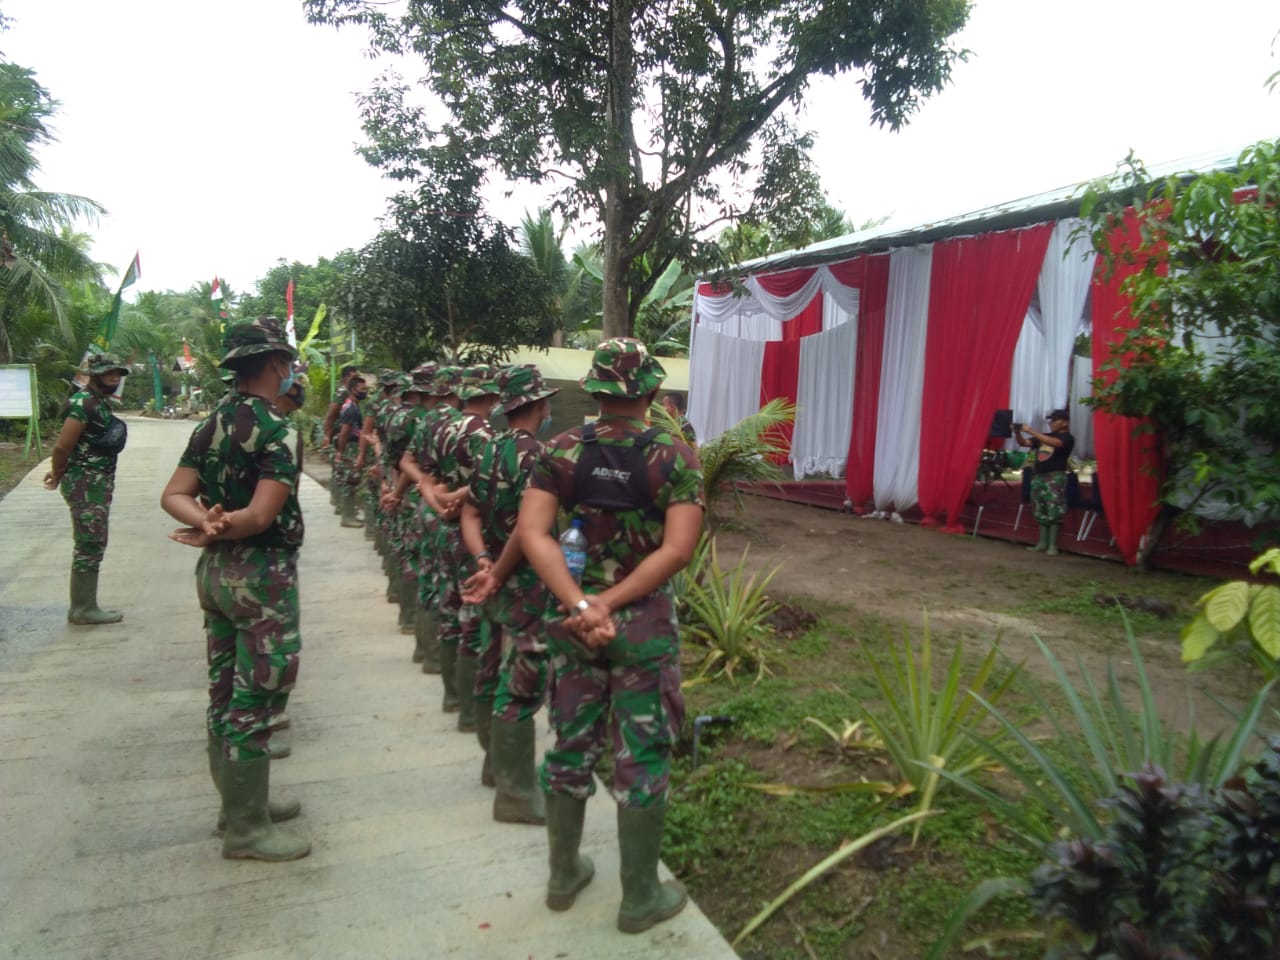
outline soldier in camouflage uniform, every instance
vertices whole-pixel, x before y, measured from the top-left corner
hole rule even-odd
[[[382,498],[392,485],[395,466],[390,460],[387,449],[390,438],[390,425],[401,410],[407,409],[411,399],[406,396],[412,389],[412,376],[408,373],[386,370],[380,378],[383,388],[383,396],[377,406],[375,415],[378,443],[374,449],[374,467],[368,472],[372,482],[373,515],[376,520],[375,546],[383,559],[384,573],[389,577],[388,602],[399,603],[399,575],[392,579],[391,548],[394,515],[382,505]]]
[[[415,635],[424,652],[423,673],[441,673],[444,690],[442,712],[458,712],[459,702],[456,681],[457,640],[449,644],[441,633],[440,598],[443,581],[439,575],[440,559],[447,545],[447,530],[441,516],[457,509],[453,504],[444,502],[438,494],[444,489],[440,483],[430,441],[436,427],[459,416],[457,391],[461,382],[461,369],[454,366],[439,366],[428,383],[425,371],[422,408],[413,419],[407,447],[399,462],[399,478],[391,497],[412,498],[414,511],[406,520],[417,538],[416,549],[409,550],[414,588],[417,592],[419,611]]]
[[[546,387],[536,366],[519,365],[503,369],[497,383],[509,427],[485,446],[473,471],[461,521],[464,540],[479,569],[466,583],[463,600],[477,609],[491,632],[482,650],[476,686],[477,712],[482,746],[491,765],[496,788],[492,816],[499,822],[545,824],[545,802],[537,782],[534,717],[546,696],[549,660],[543,629],[550,595],[524,557],[514,533],[519,506],[529,472],[544,448],[535,434],[550,417],[550,397],[559,391]]]
[[[347,382],[348,396],[339,413],[339,432],[335,445],[334,479],[339,489],[339,504],[341,512],[341,527],[358,528],[365,525],[356,517],[357,505],[361,476],[356,467],[358,452],[362,443],[365,420],[364,406],[368,396],[368,387],[363,377],[356,373]]]
[[[458,522],[470,480],[479,455],[496,434],[488,418],[499,398],[496,383],[497,370],[486,363],[464,368],[458,394],[463,404],[460,416],[438,422],[429,441],[435,473],[442,483],[436,492],[445,508],[440,514],[445,535],[443,551],[438,555],[437,576],[440,599],[442,644],[457,648],[456,679],[459,702],[458,731],[463,732],[480,732],[476,700],[476,682],[481,652],[490,631],[473,608],[462,601],[462,582],[475,571],[474,561],[463,543]],[[487,771],[482,771],[482,782],[492,783]]]
[[[339,414],[349,395],[347,382],[359,369],[353,365],[344,365],[339,372],[339,381],[333,398],[328,407],[323,421],[322,430],[323,439],[320,445],[320,450],[325,451],[331,466],[330,499],[335,508],[335,513],[341,512],[337,481],[338,465],[333,444]]]
[[[415,635],[413,662],[424,664],[424,672],[438,672],[438,653],[424,644],[424,633],[428,628],[420,603],[420,583],[425,532],[419,518],[421,495],[405,473],[402,464],[415,437],[421,429],[426,414],[425,403],[434,406],[434,394],[439,366],[429,361],[414,368],[403,405],[397,408],[389,419],[386,469],[390,478],[391,496],[384,496],[383,501],[396,517],[393,539],[398,601],[400,605],[399,625],[401,633]]]
[[[660,427],[646,428],[646,415],[665,373],[641,342],[620,337],[600,343],[583,387],[600,402],[600,420],[554,437],[532,470],[520,509],[517,534],[530,563],[570,616],[547,624],[553,663],[551,718],[557,742],[545,755],[540,778],[546,792],[551,871],[546,904],[552,909],[567,910],[594,873],[589,860],[578,853],[586,802],[595,789],[593,771],[610,736],[614,753],[613,792],[616,799],[623,893],[617,924],[622,932],[637,933],[679,912],[688,899],[678,881],[660,884],[657,873],[665,817],[671,748],[683,718],[675,599],[668,580],[688,563],[700,536],[705,496],[698,457],[683,439]],[[581,584],[574,581],[553,531],[560,507],[582,524],[589,548]]]
[[[222,366],[236,371],[236,387],[195,430],[162,496],[163,509],[186,526],[170,535],[177,541],[203,549],[196,568],[197,592],[204,615],[209,667],[208,749],[211,774],[221,794],[226,827],[222,855],[231,859],[292,860],[308,854],[310,842],[275,828],[274,822],[298,815],[298,803],[273,805],[269,801],[269,750],[271,710],[283,708],[297,677],[300,646],[297,552],[303,541],[303,522],[297,494],[300,471],[298,436],[273,404],[291,387],[293,350],[276,318],[266,317],[230,327],[225,336]]]
[[[50,469],[42,481],[47,490],[59,489],[70,510],[73,534],[73,553],[70,580],[70,601],[67,618],[72,624],[91,625],[120,622],[123,612],[99,609],[97,599],[99,571],[108,541],[108,524],[117,458],[128,436],[124,422],[113,415],[108,400],[130,370],[117,356],[99,353],[88,360],[88,383],[69,398],[66,417],[52,452]]]
[[[386,441],[386,428],[392,409],[399,404],[403,390],[412,383],[409,374],[383,367],[378,376],[379,394],[368,409],[360,450],[357,457],[357,468],[362,474],[362,491],[365,504],[366,528],[366,539],[373,540],[379,553],[384,553],[385,518],[380,505],[382,474],[382,449]]]

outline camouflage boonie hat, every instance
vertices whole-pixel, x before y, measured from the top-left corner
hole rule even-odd
[[[431,394],[440,369],[437,363],[428,361],[413,368],[410,375],[411,385],[409,389],[415,392]]]
[[[462,368],[455,366],[440,366],[437,371],[436,376],[430,387],[426,391],[429,395],[438,396],[444,396],[458,393],[462,380]]]
[[[659,362],[650,355],[642,341],[629,338],[614,338],[600,342],[594,353],[591,371],[582,382],[583,389],[590,394],[602,393],[625,398],[636,398],[658,389],[667,375]]]
[[[465,401],[481,396],[498,394],[499,390],[495,382],[497,371],[491,364],[476,364],[464,368],[461,372],[461,382],[457,391],[459,398]]]
[[[398,372],[395,381],[390,385],[392,388],[392,395],[398,396],[413,390],[414,386],[413,377],[408,373]]]
[[[500,408],[505,414],[535,401],[558,393],[558,388],[547,388],[538,368],[531,364],[520,364],[506,367],[500,371],[496,383],[501,398]]]
[[[378,374],[378,384],[384,388],[392,386],[399,382],[399,378],[402,372],[389,368],[381,368]]]
[[[255,320],[239,323],[229,327],[224,336],[223,346],[225,353],[219,365],[226,366],[228,361],[259,354],[274,352],[284,352],[292,359],[297,357],[297,350],[289,345],[287,338],[279,320],[273,317],[260,317]]]
[[[123,375],[128,375],[130,371],[128,366],[116,355],[104,352],[89,356],[87,363],[87,373],[92,376],[101,375],[114,371],[118,371]]]

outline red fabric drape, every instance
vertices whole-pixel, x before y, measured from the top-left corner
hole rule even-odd
[[[918,494],[925,525],[933,525],[935,516],[945,513],[945,532],[961,532],[956,519],[972,489],[977,466],[995,410],[1008,399],[1013,354],[1044,257],[1053,224],[1043,224],[1023,229],[936,242],[933,252],[921,422]]]
[[[1095,482],[1099,484],[1108,524],[1127,563],[1133,566],[1143,537],[1159,513],[1158,498],[1162,469],[1154,433],[1149,430],[1150,420],[1124,417],[1095,410],[1093,417],[1097,471]],[[1127,277],[1142,270],[1151,254],[1137,253],[1134,263],[1117,262],[1115,271],[1109,278],[1104,275],[1105,265],[1099,260],[1092,288],[1092,337],[1095,374],[1107,383],[1113,382],[1119,372],[1101,370],[1127,332],[1136,325],[1129,309],[1131,300],[1120,292],[1120,286]],[[1123,224],[1112,233],[1109,241],[1111,248],[1139,251],[1140,239],[1135,215],[1130,210]]]
[[[778,273],[759,275],[755,278],[763,290],[776,297],[789,296],[799,291],[813,276],[816,272],[814,268],[801,268]]]
[[[762,363],[760,400],[761,406],[778,397],[785,397],[793,403],[797,400],[797,392],[800,354],[800,340],[771,341],[766,344]],[[784,424],[770,434],[771,438],[785,447],[786,453],[773,457],[774,462],[783,463],[788,461],[793,431],[793,424]]]
[[[812,268],[802,268],[773,274],[761,275],[755,278],[765,292],[776,297],[790,296],[799,291],[814,275],[816,271]],[[782,327],[784,340],[797,340],[822,331],[822,299],[819,293],[799,314],[786,320]]]
[[[819,292],[800,313],[784,322],[782,326],[783,340],[790,341],[798,341],[804,337],[822,332],[823,314],[823,297]]]
[[[844,285],[860,288],[852,427],[846,477],[846,495],[856,511],[873,498],[876,431],[890,259],[888,255],[862,257],[831,266],[832,274]]]

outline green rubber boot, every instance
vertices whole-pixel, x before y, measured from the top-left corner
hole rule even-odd
[[[493,819],[498,822],[540,824],[547,822],[547,809],[545,797],[537,783],[536,764],[536,733],[534,720],[532,718],[514,723],[494,718],[490,744],[496,787],[493,808]]]
[[[67,622],[78,625],[96,625],[120,622],[123,618],[123,612],[114,610],[105,610],[98,608],[97,595],[99,574],[98,570],[82,571],[72,570],[70,576],[70,603],[67,616]]]
[[[1058,544],[1059,533],[1061,529],[1061,524],[1051,524],[1048,528],[1048,532],[1047,547],[1045,551],[1047,556],[1058,556],[1059,553]]]
[[[623,933],[640,933],[680,912],[687,903],[687,895],[682,884],[676,880],[659,883],[658,870],[665,817],[665,803],[643,808],[618,807],[617,817],[623,896],[617,919],[617,928]]]
[[[478,657],[466,655],[459,650],[456,663],[456,687],[459,704],[458,731],[465,733],[478,732],[475,687],[478,670]]]
[[[356,515],[357,504],[355,491],[347,487],[342,487],[339,494],[341,513],[341,526],[345,528],[359,528],[365,525]]]
[[[399,594],[400,599],[398,620],[399,632],[404,635],[415,634],[415,624],[417,605],[413,598],[417,596],[417,575],[401,571]]]
[[[1037,545],[1025,548],[1032,552],[1043,552],[1047,550],[1049,538],[1049,526],[1044,524],[1039,524],[1039,531],[1040,535]]]
[[[222,767],[222,794],[227,823],[222,852],[224,859],[253,859],[276,862],[299,859],[310,852],[310,840],[292,835],[275,827],[270,819],[268,802],[270,758],[263,757],[245,761],[224,760]]]
[[[388,582],[386,597],[387,602],[391,604],[399,604],[401,597],[401,578],[399,574],[399,563],[392,564],[384,563],[384,574],[386,575]]]
[[[487,695],[476,695],[475,702],[477,729],[477,738],[484,755],[481,771],[480,781],[483,786],[490,787],[495,786],[491,733],[495,723],[493,713],[494,697]]]
[[[379,529],[377,523],[373,521],[376,516],[375,505],[372,498],[366,494],[363,498],[363,505],[364,517],[366,522],[364,532],[365,540],[376,544],[379,534]]]
[[[415,633],[419,650],[421,650],[423,655],[420,661],[415,657],[416,662],[421,662],[423,674],[441,674],[441,645],[439,641],[439,618],[436,612],[417,605],[415,617]]]
[[[222,788],[222,769],[224,761],[222,742],[211,733],[207,733],[207,750],[211,777],[220,797],[220,806],[216,830],[221,833],[226,827],[226,816],[221,804]],[[268,813],[272,822],[281,822],[297,817],[301,811],[300,801],[289,801],[275,802],[268,800]]]
[[[457,671],[458,651],[456,643],[451,644],[442,640],[440,644],[440,673],[444,690],[442,705],[442,712],[449,713],[460,712],[460,702],[457,683]]]
[[[577,894],[590,883],[594,875],[594,866],[589,858],[579,853],[587,802],[562,793],[547,793],[545,797],[546,820],[550,854],[550,874],[545,902],[548,908],[555,911],[566,911],[573,906]]]

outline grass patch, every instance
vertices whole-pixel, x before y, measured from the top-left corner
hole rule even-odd
[[[1117,591],[1114,584],[1088,583],[1069,593],[1044,595],[1009,609],[1013,615],[1025,616],[1039,613],[1073,617],[1086,623],[1112,631],[1115,636],[1123,636],[1125,615],[1135,633],[1177,635],[1185,619],[1189,619],[1190,602],[1207,588],[1198,578],[1186,578],[1186,583],[1157,582],[1153,579],[1134,582],[1132,590],[1127,593]],[[1146,603],[1153,607],[1167,607],[1171,615],[1163,616],[1138,606],[1120,606],[1110,599],[1116,595],[1139,604]]]

